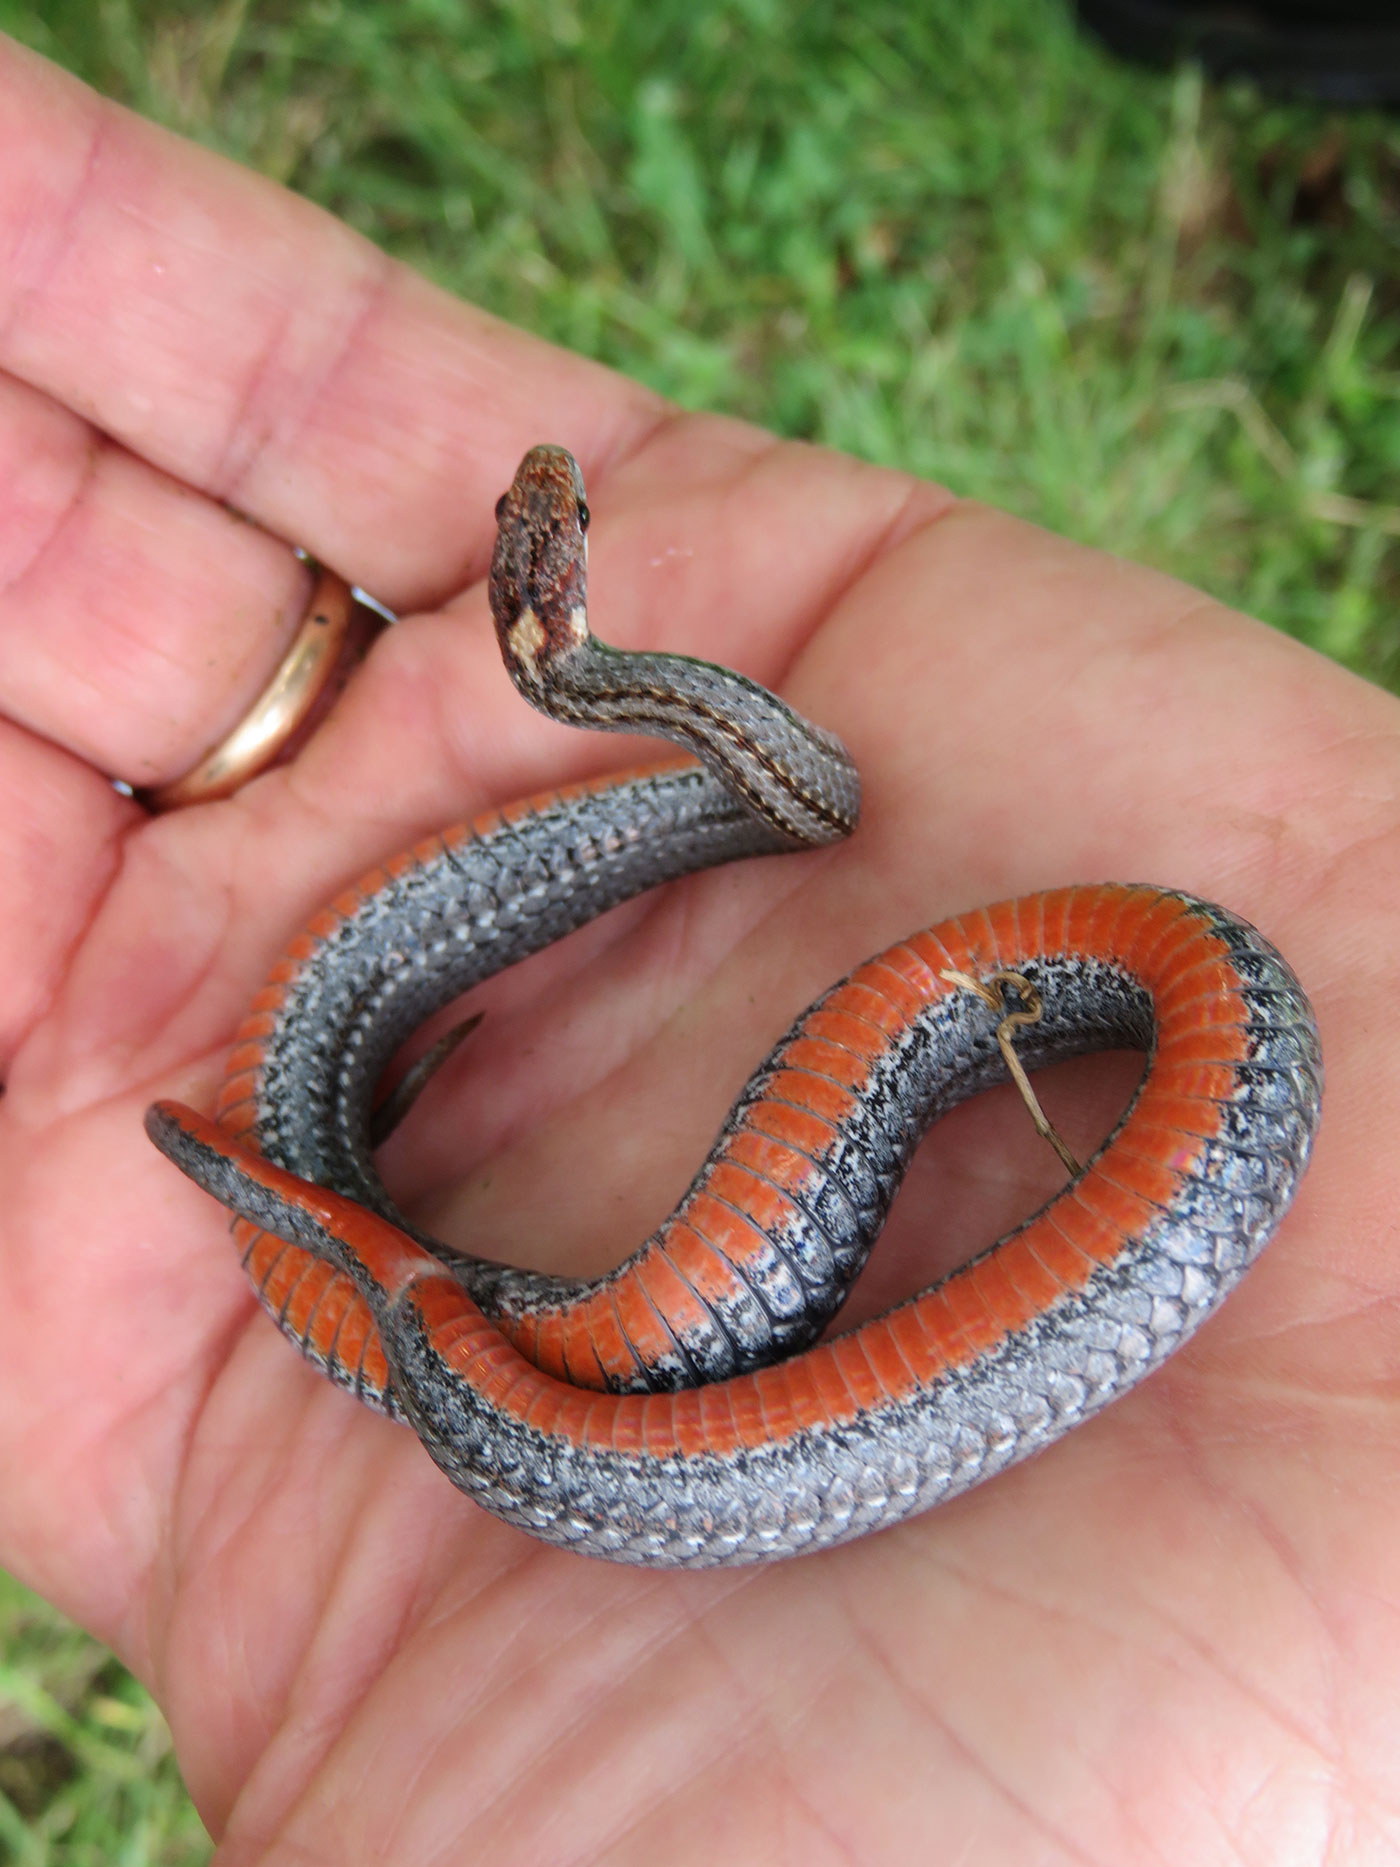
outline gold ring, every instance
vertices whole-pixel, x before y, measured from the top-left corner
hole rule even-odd
[[[302,624],[268,686],[237,726],[183,775],[140,795],[152,811],[166,811],[227,797],[257,775],[296,755],[333,704],[386,622],[377,613],[355,600],[347,583],[334,573],[313,564],[316,579]]]

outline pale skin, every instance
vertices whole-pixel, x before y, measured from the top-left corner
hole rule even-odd
[[[0,48],[0,1060],[0,1560],[115,1647],[166,1706],[190,1791],[231,1867],[260,1863],[1003,1863],[1373,1863],[1400,1847],[1400,1496],[1394,1483],[1400,1351],[1394,942],[1400,883],[1400,708],[1394,700],[1167,578],[1090,553],[928,486],[712,418],[680,418],[645,391],[444,298],[307,205],[114,109],[26,53]],[[140,1116],[156,1094],[209,1105],[239,1013],[286,939],[339,885],[436,826],[651,749],[557,728],[527,710],[499,666],[482,591],[496,499],[528,444],[568,444],[590,479],[593,623],[607,640],[695,652],[742,667],[845,736],[865,772],[867,815],[849,846],[712,873],[640,902],[479,995],[487,1017],[384,1156],[390,1184],[447,1237],[554,1269],[594,1270],[623,1256],[669,1209],[750,1067],[808,999],[872,950],[949,913],[1034,887],[1105,878],[1163,881],[1228,902],[1276,939],[1316,1001],[1329,1093],[1313,1172],[1274,1247],[1221,1314],[1151,1383],[1052,1451],[928,1518],[824,1556],[740,1575],[646,1575],[550,1551],[488,1519],[449,1488],[408,1433],[365,1412],[303,1364],[254,1305],[216,1209],[148,1146]],[[286,541],[300,542],[405,614],[299,760],[225,802],[155,820],[108,785],[172,777],[241,716],[296,625],[308,584]],[[854,1307],[882,1308],[1021,1216],[1057,1185],[1058,1166],[1005,1095],[955,1116],[927,1146]],[[1049,1076],[1044,1099],[1073,1146],[1091,1146],[1133,1079],[1117,1062]]]

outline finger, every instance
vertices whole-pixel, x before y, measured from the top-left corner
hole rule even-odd
[[[82,762],[13,725],[0,721],[0,863],[5,907],[0,922],[0,1081],[6,1080],[15,1051],[41,1014],[51,1005],[74,952],[119,865],[121,836],[140,812]]]
[[[3,44],[0,63],[0,366],[44,389],[152,463],[257,519],[401,609],[428,603],[463,585],[491,534],[490,510],[525,447],[545,437],[571,444],[589,466],[628,449],[663,413],[649,392],[514,331],[434,290],[310,204],[121,110],[25,50]]]
[[[456,582],[466,562],[482,558],[494,500],[523,439],[536,440],[540,422],[563,410],[563,427],[593,428],[586,455],[632,446],[657,418],[654,400],[598,371],[523,340],[405,280],[386,286],[382,303],[354,341],[361,348],[325,380],[323,358],[336,349],[333,316],[351,298],[368,251],[323,215],[104,106],[61,75],[15,51],[0,55],[0,96],[20,59],[33,83],[18,100],[21,157],[43,146],[42,173],[30,176],[42,210],[26,204],[27,225],[44,221],[43,204],[64,205],[66,241],[27,267],[0,345],[33,374],[178,471],[257,509],[254,480],[271,488],[261,516],[401,603],[417,589]],[[256,682],[237,677],[221,688],[217,706],[171,706],[183,735],[179,754],[153,743],[153,719],[130,716],[119,758],[107,724],[100,739],[71,728],[72,740],[114,769],[145,776],[154,762],[178,766],[217,737]],[[277,376],[279,413],[255,467],[232,476],[219,466],[234,427],[249,427],[249,371]],[[678,582],[699,589],[693,557],[725,549],[733,524],[666,540],[637,589],[653,602]],[[795,606],[748,603],[713,609],[710,618],[743,615],[749,635],[763,644]],[[307,367],[327,391],[302,407],[290,379],[305,361],[298,343],[315,353]],[[517,428],[499,466],[483,469],[482,420],[496,436]],[[93,320],[92,301],[116,292],[130,311],[119,321]],[[202,624],[190,665],[211,686],[221,671],[206,655]],[[133,228],[162,228],[158,254],[133,250]],[[0,169],[1,230],[13,169]],[[839,542],[867,534],[860,513]],[[679,638],[688,648],[707,646],[699,634]],[[766,562],[782,565],[781,538]],[[237,676],[237,639],[228,650]]]
[[[14,379],[0,377],[0,711],[138,788],[157,783],[187,768],[240,718],[268,680],[303,612],[310,589],[310,575],[284,544],[106,440],[59,403]]]

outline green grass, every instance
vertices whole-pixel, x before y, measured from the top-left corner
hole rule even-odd
[[[193,1867],[208,1860],[209,1841],[185,1794],[174,1762],[168,1729],[158,1710],[125,1670],[102,1647],[74,1629],[16,1583],[0,1573],[0,1860],[22,1867]]]
[[[1051,1],[736,0],[710,9],[679,0],[534,0],[490,5],[464,0],[238,0],[183,6],[149,0],[0,0],[0,23],[116,96],[314,197],[406,261],[494,311],[639,377],[689,406],[721,409],[942,480],[1087,541],[1168,568],[1394,686],[1400,676],[1400,121],[1265,103],[1246,88],[1205,89],[1190,70],[1163,77],[1116,65],[1078,37]],[[77,1762],[73,1775],[27,1791],[36,1831],[75,1802],[92,1742],[117,1743],[80,1708],[35,1729]],[[136,1814],[120,1769],[93,1788],[124,1842]],[[182,1860],[172,1829],[112,1860]],[[78,1839],[52,1839],[29,1859],[86,1861]],[[0,1706],[22,1701],[17,1659],[0,1679]],[[138,1704],[107,1672],[104,1703]]]

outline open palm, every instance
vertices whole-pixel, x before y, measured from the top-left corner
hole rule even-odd
[[[1400,713],[1392,700],[1169,580],[1100,558],[922,485],[713,419],[681,418],[641,390],[446,300],[309,207],[114,110],[23,52],[0,50],[0,874],[4,875],[0,1119],[0,1558],[117,1648],[167,1706],[189,1786],[229,1862],[1101,1862],[1372,1861],[1400,1842],[1396,1428],[1394,946]],[[158,1093],[208,1104],[238,1015],[288,935],[346,880],[436,826],[618,759],[618,744],[554,727],[526,710],[499,667],[482,591],[495,501],[525,446],[548,438],[577,452],[591,480],[594,623],[610,641],[694,651],[757,675],[848,741],[866,778],[866,821],[844,848],[721,871],[634,903],[479,995],[488,1017],[385,1154],[390,1186],[438,1231],[485,1253],[585,1273],[617,1261],[669,1209],[754,1060],[829,980],[908,929],[999,896],[1074,880],[1150,879],[1227,901],[1278,941],[1316,1000],[1330,1091],[1315,1167],[1278,1242],[1230,1305],[1164,1373],[1049,1454],[933,1515],[848,1548],[766,1570],[682,1577],[617,1569],[537,1546],[455,1495],[409,1434],[365,1412],[299,1361],[252,1302],[217,1210],[148,1146],[140,1117]],[[282,540],[296,540],[404,612],[307,751],[230,801],[155,820],[108,785],[178,773],[247,709],[302,611],[307,577]],[[857,1302],[862,1314],[930,1278],[1052,1190],[1057,1170],[1005,1097],[953,1117],[921,1156]],[[1132,1075],[1076,1066],[1048,1090],[1071,1141],[1092,1142]]]

